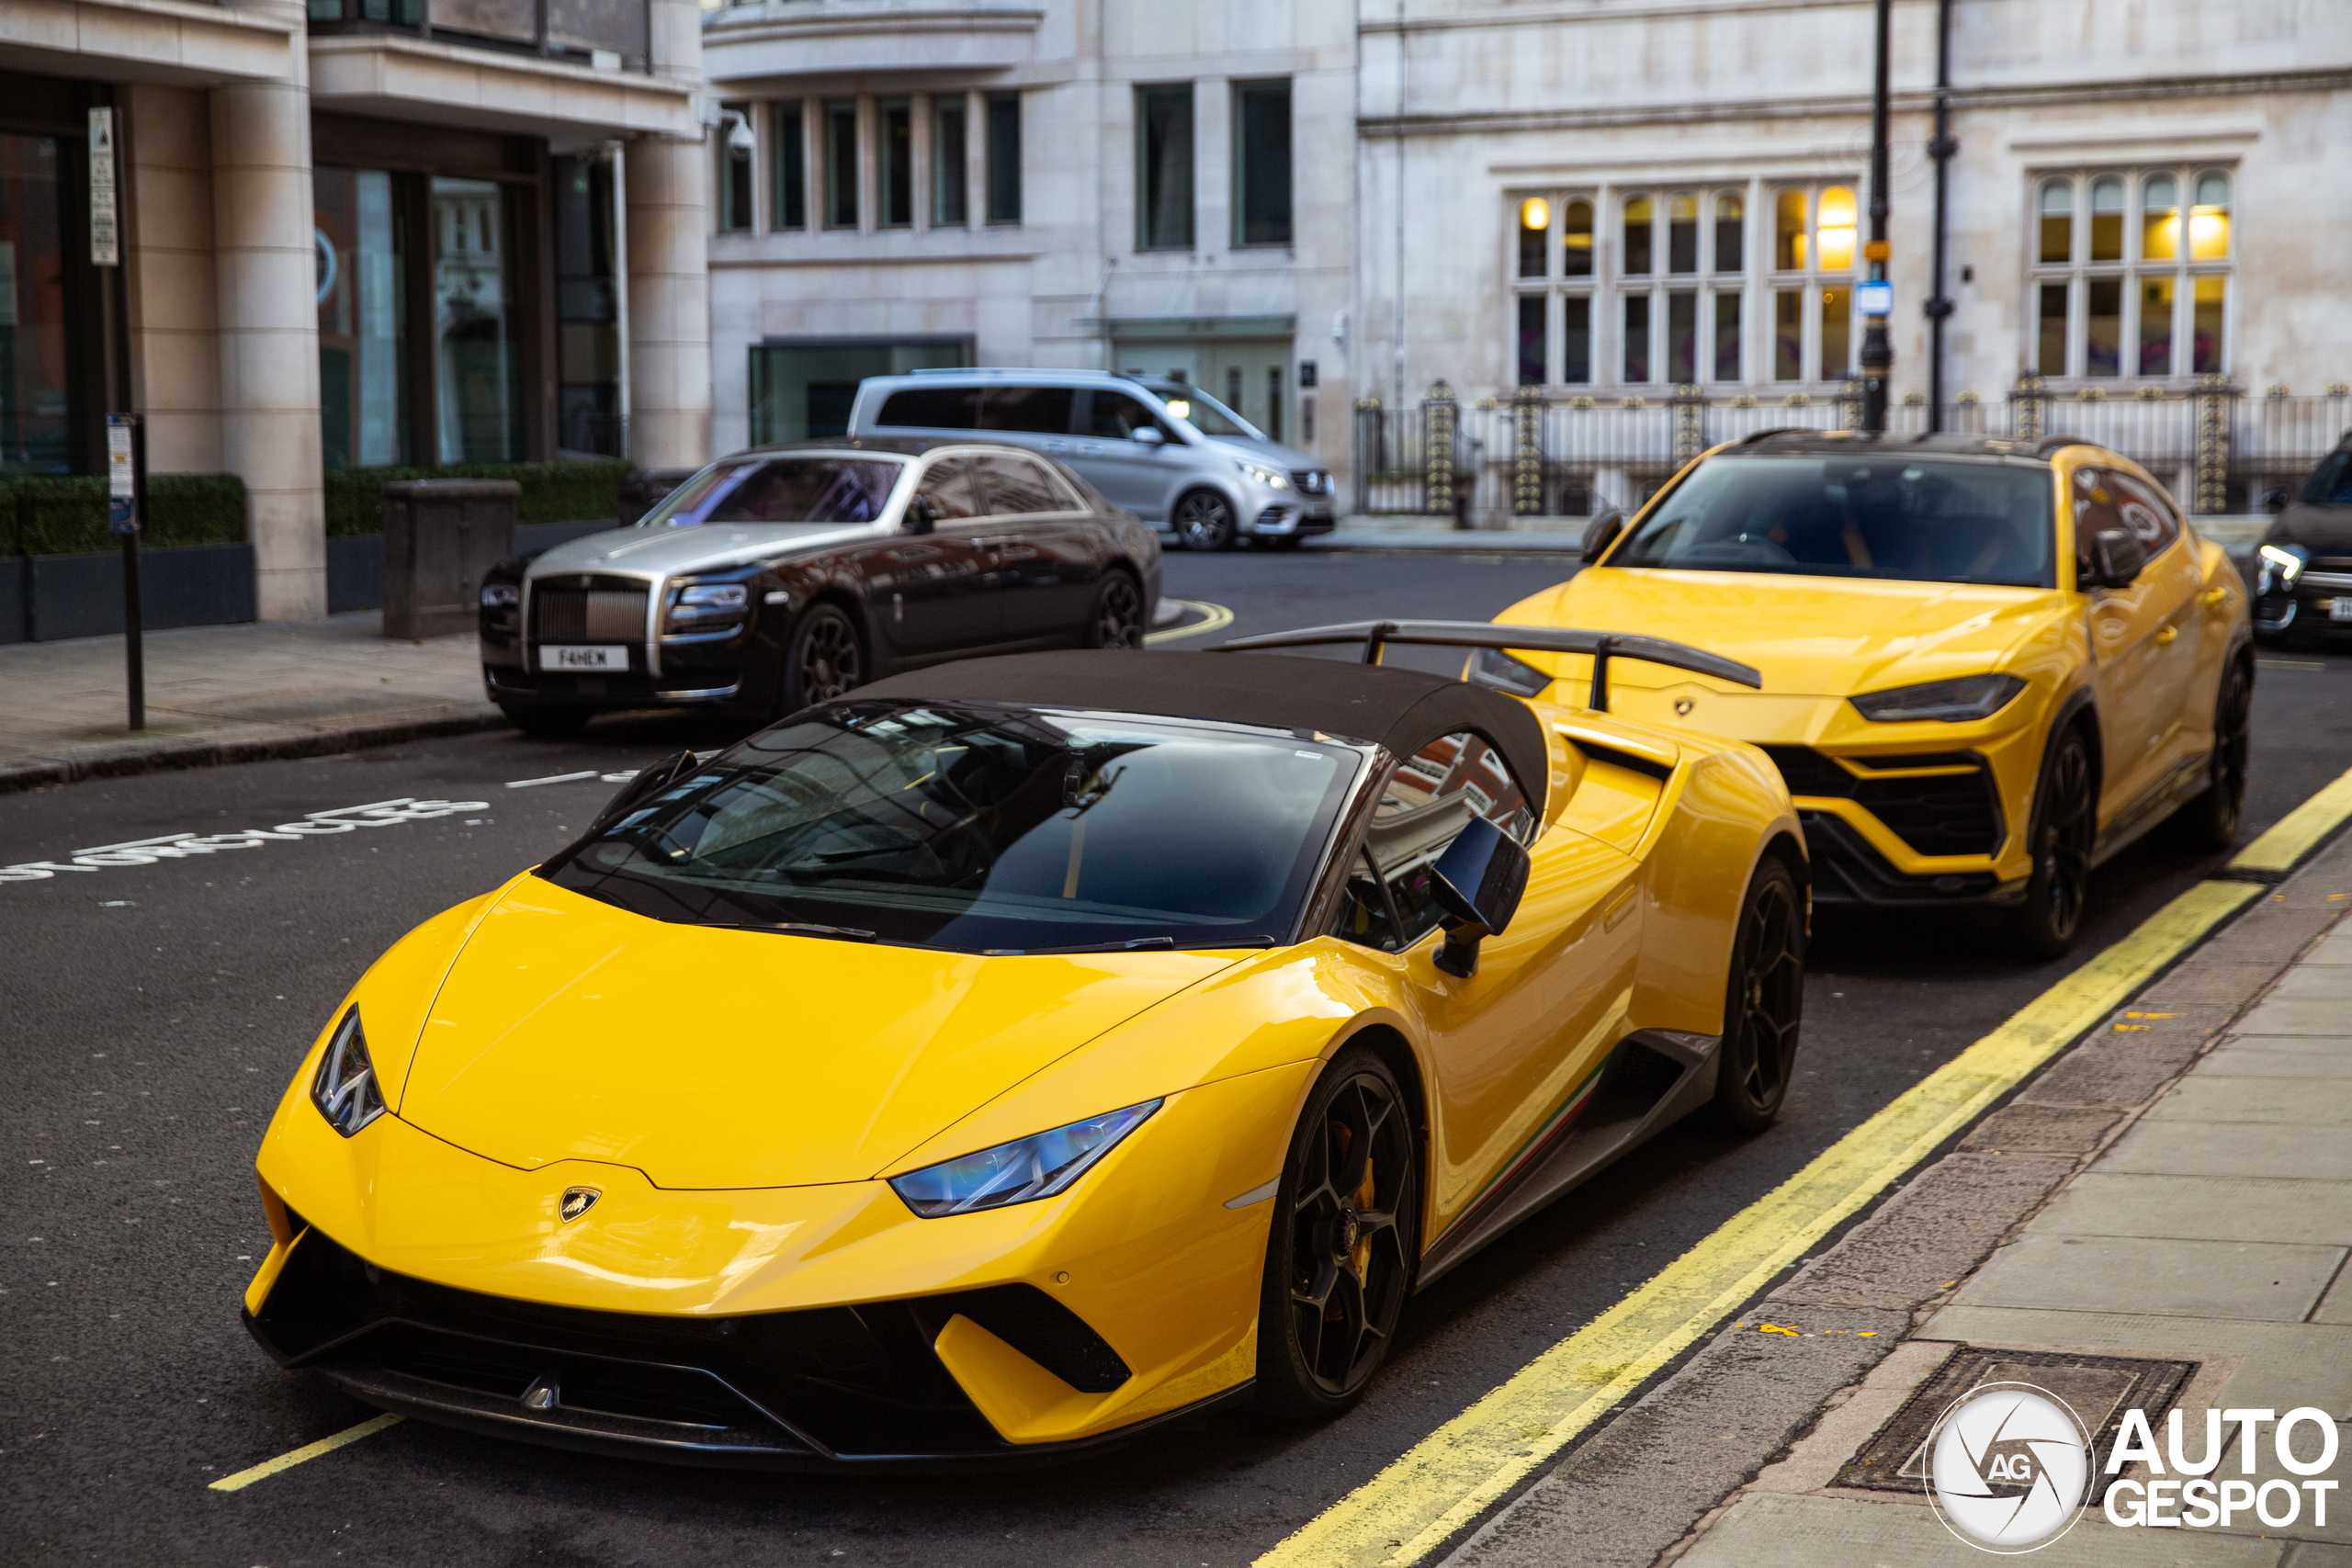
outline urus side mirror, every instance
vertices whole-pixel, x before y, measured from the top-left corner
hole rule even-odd
[[[1147,425],[1136,429],[1131,433],[1131,439],[1134,443],[1148,446],[1159,446],[1165,445],[1166,438],[1162,432],[1153,426]]]
[[[1582,538],[1581,559],[1588,564],[1597,561],[1604,554],[1624,527],[1624,517],[1616,508],[1604,508],[1590,518]]]
[[[2121,589],[2134,581],[2146,564],[2147,553],[2143,542],[2128,529],[2113,528],[2100,530],[2092,540],[2090,558],[2091,571],[2080,586]]]
[[[902,527],[904,532],[914,535],[932,534],[935,529],[938,516],[936,505],[927,494],[917,494],[909,502],[905,512]]]
[[[1476,973],[1478,946],[1485,938],[1501,933],[1514,916],[1527,884],[1531,862],[1526,849],[1487,819],[1475,817],[1432,866],[1432,893],[1445,915],[1443,944],[1433,959],[1438,969],[1465,979]]]

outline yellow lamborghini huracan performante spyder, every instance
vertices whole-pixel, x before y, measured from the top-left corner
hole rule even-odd
[[[2054,956],[2075,939],[2093,867],[2168,818],[2192,850],[2226,848],[2237,831],[2245,783],[2254,663],[2248,593],[2220,546],[2202,539],[2148,474],[2116,454],[2062,436],[2040,443],[1774,431],[1711,451],[1682,471],[1626,525],[1611,512],[1596,517],[1585,541],[1586,570],[1505,611],[1498,620],[1677,636],[1748,662],[1764,677],[1758,690],[1689,672],[1632,669],[1591,705],[1672,731],[1736,737],[1760,745],[1781,768],[1800,808],[1823,904],[2008,906],[2007,924],[2030,952]],[[1582,659],[1487,650],[1475,655],[1471,679],[1521,695],[1584,694]]]
[[[424,923],[376,962],[327,1023],[272,1118],[256,1163],[275,1244],[245,1295],[245,1322],[268,1352],[388,1411],[567,1447],[694,1462],[779,1468],[1030,1462],[1083,1453],[1250,1393],[1294,1417],[1344,1410],[1377,1369],[1408,1294],[1581,1178],[1694,1109],[1753,1131],[1778,1115],[1797,1049],[1808,870],[1791,800],[1765,756],[1390,666],[1283,656],[1097,652],[1001,656],[896,677],[805,711],[711,758],[680,755],[639,775],[580,840],[500,887]],[[1384,624],[1289,636],[1286,641],[1383,640],[1594,649],[1589,633]],[[1753,671],[1674,643],[1623,637],[1610,651],[1738,682]]]

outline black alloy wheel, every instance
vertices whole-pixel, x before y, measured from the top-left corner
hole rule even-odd
[[[844,694],[862,683],[865,677],[863,649],[849,617],[838,606],[820,603],[803,615],[787,649],[779,712],[787,715]]]
[[[591,716],[588,709],[515,702],[500,702],[498,705],[506,717],[526,736],[536,739],[560,739],[577,736],[583,730]]]
[[[1086,628],[1087,648],[1132,649],[1142,648],[1145,629],[1143,593],[1136,580],[1124,570],[1106,570],[1096,588]]]
[[[2032,863],[2017,937],[2028,955],[2054,958],[2069,951],[2077,936],[2086,904],[2092,858],[2097,834],[2097,789],[2089,748],[2079,727],[2071,724],[2050,741],[2030,818]]]
[[[1192,491],[1179,499],[1172,516],[1173,527],[1184,547],[1193,551],[1214,552],[1231,548],[1238,536],[1238,525],[1232,507],[1223,497],[1211,491]]]
[[[1792,1080],[1801,1030],[1806,931],[1802,895],[1786,863],[1768,856],[1751,882],[1739,914],[1729,976],[1715,1092],[1719,1116],[1738,1131],[1753,1133],[1771,1126],[1780,1116]]]
[[[2241,823],[2247,776],[2253,672],[2249,660],[2234,658],[2223,671],[2216,702],[2213,746],[2207,788],[2178,809],[2172,822],[2182,847],[2193,853],[2217,852],[2233,847]]]
[[[1385,1356],[1411,1282],[1419,1252],[1419,1146],[1408,1105],[1387,1063],[1369,1048],[1351,1045],[1325,1070],[1300,1121],[1276,1194],[1269,1237],[1259,1340],[1259,1396],[1269,1412],[1286,1418],[1329,1418],[1355,1404]]]

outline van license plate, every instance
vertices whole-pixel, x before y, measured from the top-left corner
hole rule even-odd
[[[545,671],[604,671],[627,672],[628,669],[628,649],[622,647],[543,646],[540,649],[540,668]]]
[[[2352,622],[2352,597],[2339,596],[2332,601],[2330,606],[2330,619],[2334,622]]]

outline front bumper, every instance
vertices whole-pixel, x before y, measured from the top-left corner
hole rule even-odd
[[[1813,870],[1813,900],[1816,907],[1860,906],[1917,908],[2014,904],[2021,900],[2027,888],[2024,878],[2003,882],[1989,869],[1919,874],[1902,872],[1849,823],[1828,811],[1801,807],[1798,813]]]
[[[1293,499],[1275,502],[1265,506],[1252,517],[1247,530],[1249,536],[1261,537],[1301,537],[1331,532],[1336,525],[1336,517],[1329,503],[1320,501],[1302,502]]]
[[[744,680],[741,671],[722,666],[673,671],[660,679],[633,671],[628,674],[583,675],[529,671],[516,665],[484,662],[485,691],[491,701],[605,710],[664,706],[726,706],[742,695]]]
[[[2276,590],[2260,597],[2253,606],[2253,629],[2265,636],[2302,635],[2352,635],[2352,622],[2334,619],[2335,605],[2352,602],[2352,574],[2305,572],[2290,590]]]
[[[1198,1404],[1085,1439],[1015,1445],[999,1436],[933,1348],[955,1323],[970,1323],[1080,1393],[1110,1393],[1134,1375],[1115,1351],[1078,1315],[1033,1285],[1003,1285],[915,1299],[721,1317],[678,1317],[552,1306],[450,1288],[374,1267],[311,1225],[300,1230],[261,1308],[243,1316],[250,1333],[282,1365],[314,1369],[352,1396],[380,1408],[444,1425],[565,1449],[684,1464],[771,1469],[984,1468],[1062,1462],[1124,1443],[1169,1421],[1200,1415]],[[1203,1403],[1246,1398],[1246,1383]]]

